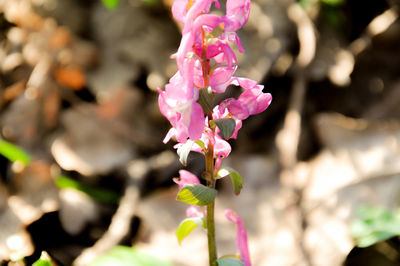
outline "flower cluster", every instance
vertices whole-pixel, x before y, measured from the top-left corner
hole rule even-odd
[[[239,194],[242,187],[242,177],[234,170],[220,168],[222,160],[230,154],[231,147],[227,140],[236,138],[244,120],[251,116],[262,112],[270,105],[272,98],[270,94],[263,92],[263,86],[251,79],[234,76],[237,66],[237,59],[232,47],[236,46],[240,53],[244,51],[236,31],[240,29],[248,20],[250,8],[250,0],[227,0],[225,15],[221,16],[209,13],[213,4],[220,10],[219,0],[175,0],[172,7],[172,12],[175,19],[183,24],[182,38],[178,51],[172,56],[177,60],[178,71],[169,81],[164,90],[159,89],[159,105],[161,113],[168,119],[172,126],[164,139],[164,143],[168,142],[171,138],[175,138],[178,142],[175,146],[182,162],[185,164],[189,150],[205,154],[206,170],[203,177],[207,180],[207,187],[201,184],[200,180],[193,174],[185,170],[179,171],[179,178],[173,178],[180,188],[177,199],[192,205],[187,212],[187,218],[180,225],[176,233],[179,243],[197,226],[201,226],[207,230],[210,266],[225,258],[217,258],[215,245],[214,202],[217,192],[215,188],[216,177],[230,176],[234,185],[235,194]],[[237,248],[240,253],[240,260],[246,266],[251,265],[247,242],[247,236],[242,221],[238,215],[230,209],[224,213],[229,220],[237,225]],[[227,98],[218,103],[214,103],[216,94],[223,94],[230,85],[241,87],[243,91],[238,98]]]
[[[242,125],[242,121],[250,116],[264,111],[269,105],[272,99],[271,94],[263,92],[263,86],[251,79],[232,76],[237,68],[237,59],[231,45],[236,45],[240,52],[244,51],[236,31],[247,22],[250,8],[250,0],[226,0],[226,12],[224,17],[209,13],[213,2],[216,8],[220,8],[218,0],[175,0],[172,7],[172,11],[174,18],[183,24],[182,39],[177,53],[173,55],[177,62],[178,71],[169,81],[164,90],[159,89],[159,105],[161,112],[170,122],[172,127],[164,139],[165,144],[173,137],[181,144],[191,141],[201,140],[206,146],[211,143],[214,147],[215,168],[218,169],[222,159],[229,155],[231,148],[226,140],[230,138],[236,138],[238,131]],[[214,106],[211,100],[214,94],[224,93],[229,85],[241,86],[244,90],[238,99],[229,98]],[[219,119],[233,119],[235,126],[232,134],[224,138],[219,134],[220,129],[210,125],[210,121]],[[193,144],[192,151],[204,152],[202,148]]]

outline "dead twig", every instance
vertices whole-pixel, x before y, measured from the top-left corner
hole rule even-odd
[[[278,134],[276,141],[280,154],[280,161],[283,168],[292,169],[297,161],[297,150],[300,136],[301,122],[301,112],[303,107],[304,97],[306,90],[307,78],[306,69],[314,57],[316,44],[316,38],[313,23],[302,8],[298,4],[294,4],[289,7],[288,12],[289,16],[295,23],[298,29],[298,37],[300,45],[299,53],[296,62],[293,87],[289,102],[289,107],[285,117],[283,128]]]
[[[373,19],[368,25],[365,32],[361,36],[355,40],[349,45],[349,49],[353,56],[357,56],[367,48],[371,43],[373,37],[384,32],[396,21],[399,16],[397,11],[395,7],[393,7],[388,9],[384,12]]]
[[[298,237],[299,247],[303,256],[303,262],[307,265],[311,264],[310,258],[304,246],[304,232],[307,225],[304,211],[302,208],[302,202],[303,187],[298,185],[297,179],[294,170],[297,160],[297,154],[301,131],[301,117],[307,85],[307,68],[315,56],[316,44],[316,35],[313,23],[304,10],[297,4],[292,4],[288,9],[289,18],[296,24],[300,48],[294,69],[294,80],[292,90],[289,101],[289,107],[285,117],[283,128],[278,133],[276,140],[276,144],[280,155],[280,162],[282,167],[281,182],[292,191],[295,196],[295,207],[299,214],[299,233]]]

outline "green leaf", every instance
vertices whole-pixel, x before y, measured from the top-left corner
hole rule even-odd
[[[176,234],[179,244],[181,244],[182,240],[188,236],[197,226],[202,226],[203,224],[203,219],[198,217],[191,217],[193,218],[188,218],[182,221],[179,226],[176,232]]]
[[[400,235],[400,212],[393,213],[385,209],[366,206],[363,206],[358,209],[358,218],[353,221],[350,226],[351,233],[358,247],[367,247],[395,236]]]
[[[115,9],[119,4],[119,0],[102,0],[103,3],[106,8],[111,9]]]
[[[229,167],[222,167],[218,170],[217,175],[218,178],[223,178],[227,176],[229,176],[231,180],[234,187],[235,194],[238,195],[239,195],[243,186],[243,179],[239,173],[235,170]]]
[[[143,3],[149,5],[154,5],[159,4],[160,1],[158,0],[142,0]]]
[[[3,140],[0,140],[0,154],[7,158],[9,160],[13,162],[19,162],[26,166],[30,163],[30,157],[25,151],[11,143]]]
[[[179,146],[177,150],[177,153],[179,157],[179,161],[185,166],[187,165],[187,158],[190,152],[194,142],[190,140],[186,140],[188,141],[184,144]]]
[[[322,0],[320,1],[328,5],[334,6],[338,6],[344,4],[345,0]]]
[[[75,180],[66,176],[61,175],[57,177],[56,176],[55,183],[58,187],[62,189],[69,188],[75,189],[83,192],[99,202],[110,203],[114,203],[114,204],[118,203],[121,196],[119,194],[109,190],[91,187]]]
[[[138,251],[130,247],[124,246],[116,246],[108,252],[98,258],[88,266],[172,266],[172,264],[168,262],[159,259],[155,257]]]
[[[217,194],[217,190],[205,186],[201,184],[187,184],[183,186],[183,187],[179,192],[177,196],[177,200],[193,205],[202,206],[207,205],[213,202]]]
[[[40,258],[35,262],[31,265],[34,266],[51,266],[53,265],[51,261],[51,259],[47,252],[43,251],[42,252]]]
[[[211,124],[215,124],[220,130],[219,134],[222,138],[226,140],[230,138],[234,132],[236,125],[236,123],[234,119],[230,118],[226,118],[222,119],[211,120],[210,123]]]
[[[244,265],[239,259],[233,258],[218,258],[217,261],[219,266],[244,266]]]

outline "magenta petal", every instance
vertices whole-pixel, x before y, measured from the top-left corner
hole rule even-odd
[[[241,255],[241,260],[244,264],[246,266],[251,266],[249,251],[248,249],[247,236],[246,230],[240,217],[232,210],[228,209],[226,210],[225,211],[225,215],[229,221],[230,221],[236,224],[237,228],[237,234],[236,241],[237,247]]]
[[[212,58],[216,56],[222,52],[220,45],[217,43],[213,44],[208,45],[207,53],[207,57],[208,59]]]
[[[235,35],[235,42],[238,48],[239,52],[243,53],[245,51],[241,43],[239,36],[236,34]]]
[[[184,170],[180,170],[179,173],[180,177],[178,178],[174,178],[173,180],[179,187],[179,189],[182,189],[185,184],[200,184],[200,182],[198,178],[193,174],[188,171]]]

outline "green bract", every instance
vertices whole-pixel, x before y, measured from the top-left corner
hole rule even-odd
[[[222,118],[224,119],[219,119],[211,120],[210,123],[212,125],[216,125],[220,130],[219,134],[222,138],[227,140],[228,139],[232,136],[235,130],[236,124],[235,120],[231,118]]]
[[[177,200],[187,203],[192,205],[203,206],[207,205],[213,202],[217,194],[217,190],[205,186],[201,184],[187,184],[183,186],[183,187],[179,192],[177,198]]]
[[[176,232],[176,234],[179,244],[181,244],[182,240],[188,236],[197,226],[203,226],[204,228],[204,222],[202,218],[198,217],[191,217],[193,218],[188,218],[182,221],[179,226]]]
[[[235,258],[219,258],[218,260],[217,258],[218,266],[244,266],[244,264],[239,260]]]
[[[240,174],[235,170],[229,167],[220,167],[217,173],[217,178],[223,178],[227,176],[229,176],[231,180],[234,187],[235,194],[238,195],[239,195],[243,185],[243,180]]]
[[[34,266],[51,266],[53,265],[51,261],[51,259],[47,253],[48,252],[42,251],[40,258],[35,262],[31,265]]]

